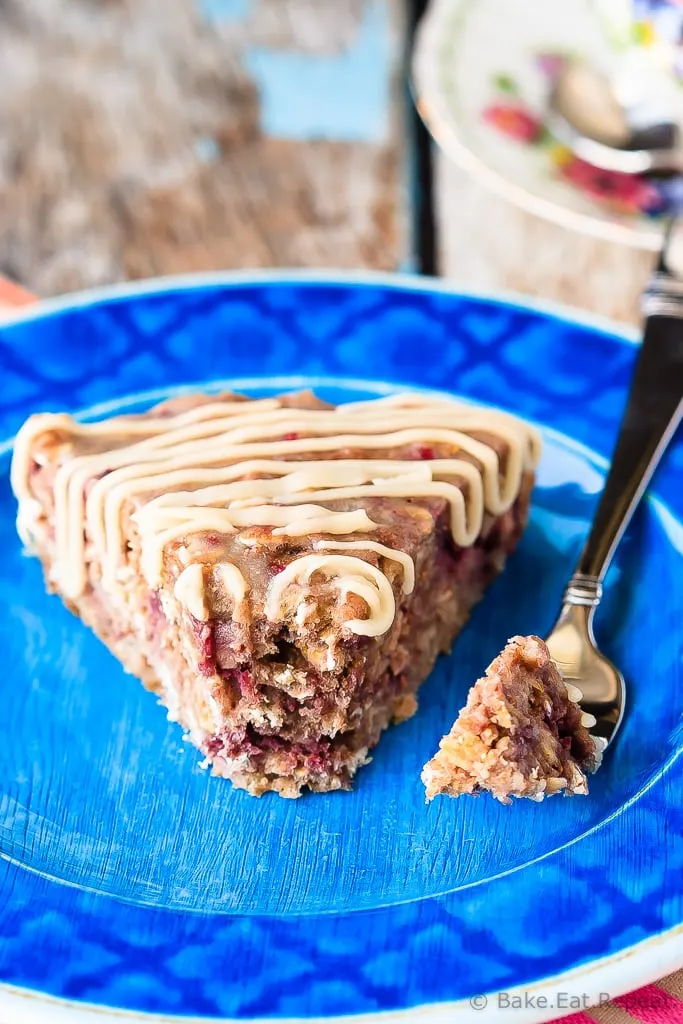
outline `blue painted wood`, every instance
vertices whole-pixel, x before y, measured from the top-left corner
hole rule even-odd
[[[246,42],[242,55],[243,66],[260,92],[260,129],[270,137],[300,141],[320,140],[355,143],[384,143],[388,141],[391,121],[392,31],[390,20],[390,0],[365,0],[353,39],[349,45],[339,45],[336,38],[339,21],[348,17],[348,12],[339,11],[337,18],[328,11],[322,22],[328,33],[318,31],[320,45],[317,49],[304,45],[280,48],[253,44],[259,12],[253,0],[196,0],[201,16],[213,26],[242,23]],[[310,9],[311,22],[318,17],[314,2]],[[287,7],[283,3],[280,17],[287,19]]]
[[[120,409],[144,406],[139,394],[153,385],[164,393],[191,383],[250,377],[249,391],[268,394],[296,372],[332,399],[354,398],[412,384],[444,389],[516,410],[544,424],[546,445],[530,525],[517,556],[476,612],[450,658],[442,660],[422,691],[419,714],[387,734],[351,794],[256,800],[207,775],[153,700],[43,588],[36,565],[20,555],[4,456],[0,473],[0,529],[7,540],[0,566],[0,637],[7,673],[3,687],[4,729],[0,760],[0,980],[70,998],[141,1010],[245,1017],[309,1016],[406,1007],[524,983],[619,950],[683,921],[682,653],[683,443],[675,443],[656,478],[655,495],[637,514],[610,575],[598,625],[600,644],[623,668],[631,689],[626,723],[590,789],[592,796],[502,807],[487,799],[439,800],[426,808],[418,771],[462,701],[468,685],[512,632],[547,629],[592,513],[619,416],[635,349],[622,339],[529,309],[397,284],[292,283],[213,285],[199,280],[194,286],[154,289],[100,302],[86,301],[0,329],[0,437],[9,436],[28,412],[38,409],[80,409],[105,401]]]
[[[221,24],[227,22],[242,22],[252,13],[254,5],[253,0],[197,0],[197,4],[200,14],[211,24]]]
[[[337,53],[279,52],[258,47],[248,48],[244,56],[245,67],[259,88],[261,99],[261,129],[272,137],[299,140],[322,139],[355,143],[384,143],[388,141],[390,130],[391,35],[387,0],[367,0],[353,45]]]

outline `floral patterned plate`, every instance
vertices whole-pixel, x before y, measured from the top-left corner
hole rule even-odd
[[[615,242],[652,250],[659,248],[662,217],[683,204],[683,182],[675,178],[648,179],[599,170],[577,158],[549,132],[543,120],[551,80],[566,57],[577,53],[607,73],[624,72],[624,62],[634,58],[628,41],[611,29],[600,0],[433,0],[419,31],[412,69],[418,108],[435,139],[454,160],[496,191],[534,213],[561,224]],[[674,98],[683,123],[683,87]]]

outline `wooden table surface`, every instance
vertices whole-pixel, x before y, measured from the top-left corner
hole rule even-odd
[[[489,291],[512,290],[555,299],[627,321],[638,320],[637,298],[652,261],[651,255],[583,237],[513,208],[435,153],[433,197],[424,176],[428,156],[415,157],[417,136],[406,89],[406,35],[421,0],[166,0],[162,6],[155,0],[54,0],[41,6],[6,0],[0,6],[0,65],[3,69],[3,100],[0,106],[0,271],[42,297],[125,279],[197,270],[271,266],[409,269],[424,266],[424,219],[418,216],[420,195],[434,207],[436,270],[461,285]]]

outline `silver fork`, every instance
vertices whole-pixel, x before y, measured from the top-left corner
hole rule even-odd
[[[582,709],[597,720],[591,731],[607,745],[613,738],[622,720],[625,702],[625,681],[619,669],[597,649],[593,631],[593,618],[602,596],[602,582],[624,531],[683,415],[683,282],[675,278],[668,269],[666,258],[673,227],[673,223],[666,234],[658,264],[643,299],[643,311],[646,318],[644,334],[610,468],[588,537],[573,575],[565,591],[560,615],[546,642],[566,682],[581,691],[580,701]]]

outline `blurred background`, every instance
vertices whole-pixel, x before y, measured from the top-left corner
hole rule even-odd
[[[640,80],[633,54],[663,50],[648,15],[619,0],[326,0],[32,0],[0,0],[0,273],[42,297],[123,280],[195,271],[281,266],[355,268],[440,274],[467,288],[516,291],[558,300],[627,321],[638,321],[638,298],[661,233],[661,218],[671,205],[671,182],[593,169],[553,134],[546,117],[552,80],[568,54],[588,54],[592,62]]]

